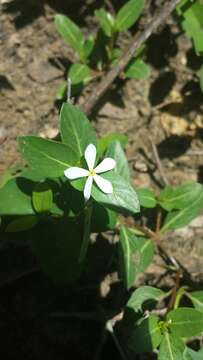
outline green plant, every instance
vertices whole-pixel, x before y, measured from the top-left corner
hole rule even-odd
[[[194,48],[196,55],[202,57],[203,53],[203,2],[200,0],[182,0],[177,7],[177,14],[178,20],[183,30],[188,38],[192,40]],[[203,92],[203,66],[202,64],[198,72],[198,76],[200,80],[200,87]]]
[[[77,94],[82,88],[86,84],[97,77],[102,76],[103,72],[116,64],[123,52],[118,42],[118,37],[120,33],[127,30],[136,23],[144,9],[144,0],[130,0],[123,5],[115,16],[112,15],[103,8],[96,10],[94,14],[99,24],[99,28],[96,34],[85,38],[79,27],[68,17],[60,14],[56,15],[55,20],[56,27],[59,33],[74,51],[78,60],[69,66],[68,77],[71,81],[73,86],[73,94]],[[144,50],[142,46],[128,65],[125,71],[125,78],[146,78],[149,76],[150,72],[149,68],[142,59]],[[60,88],[57,93],[57,98],[59,99],[64,98],[67,83],[65,82]]]
[[[26,233],[32,250],[42,270],[55,281],[64,283],[77,281],[84,272],[91,233],[110,230],[119,235],[118,250],[116,257],[120,284],[125,287],[128,298],[122,311],[122,319],[119,323],[124,354],[150,352],[159,347],[158,360],[200,359],[203,351],[196,352],[186,346],[187,340],[203,332],[203,291],[189,291],[184,285],[180,285],[180,278],[185,270],[173,257],[168,255],[163,246],[163,238],[165,233],[185,226],[198,215],[203,206],[203,187],[200,183],[189,182],[174,188],[168,185],[157,197],[151,189],[141,188],[135,190],[131,183],[128,165],[124,150],[127,140],[126,135],[112,134],[97,140],[94,129],[86,117],[76,106],[64,103],[60,115],[60,142],[43,139],[36,136],[23,136],[19,138],[19,144],[22,155],[27,164],[17,175],[8,177],[0,189],[0,197],[1,233]],[[155,287],[145,286],[134,289],[135,278],[151,264],[155,250],[163,254],[166,269],[176,274],[176,283],[174,288],[164,291]],[[141,220],[146,209],[157,214],[151,227],[143,226]],[[113,335],[117,345],[121,349],[113,327],[115,322],[111,317],[107,322],[107,327]],[[125,218],[128,214],[134,217],[134,224],[130,227],[125,225]],[[191,303],[181,307],[184,298]],[[100,180],[94,175],[102,172]],[[87,194],[87,183],[92,182]],[[162,304],[163,311],[155,306]],[[95,164],[102,161],[95,169]],[[119,214],[124,215],[120,219]]]

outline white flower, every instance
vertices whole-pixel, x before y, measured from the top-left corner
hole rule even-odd
[[[111,182],[105,179],[98,175],[99,174],[113,169],[116,165],[115,159],[110,158],[106,158],[98,165],[94,168],[96,157],[96,148],[93,144],[89,144],[86,149],[84,154],[89,170],[82,168],[77,167],[73,167],[69,168],[64,171],[64,175],[70,180],[79,179],[77,178],[87,177],[84,189],[84,197],[86,201],[90,199],[93,180],[94,180],[101,191],[108,194],[113,193],[113,188]]]

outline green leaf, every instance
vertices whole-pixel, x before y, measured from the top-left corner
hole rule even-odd
[[[200,198],[202,198],[202,205],[203,203],[203,187],[201,184],[193,182],[188,182],[178,186],[174,189],[172,187],[168,186],[162,191],[159,197],[159,203],[165,210],[169,211],[175,209],[183,209],[189,205],[191,206],[196,201]]]
[[[122,147],[123,147],[124,149],[128,142],[128,138],[126,135],[117,133],[111,133],[113,134],[109,134],[99,139],[97,143],[97,151],[100,156],[103,155],[103,154],[111,144],[114,141],[119,141]]]
[[[173,229],[177,229],[185,226],[191,222],[199,213],[200,210],[203,206],[203,199],[201,198],[196,200],[193,204],[189,205],[183,209],[181,210],[173,211],[169,213],[168,214],[165,219],[163,227],[161,228],[161,232],[165,232],[165,231]]]
[[[34,215],[30,215],[28,216],[24,216],[16,219],[9,223],[7,227],[6,228],[6,232],[12,232],[25,231],[30,229],[34,227],[38,222],[38,217]]]
[[[78,52],[81,57],[83,53],[84,38],[82,33],[78,26],[66,16],[59,14],[58,13],[55,17],[55,25],[57,30],[63,38],[74,50]]]
[[[115,22],[115,29],[118,31],[122,31],[126,30],[132,26],[137,20],[141,14],[144,8],[144,0],[130,0],[120,9],[116,17]]]
[[[117,213],[113,211],[106,208],[98,203],[94,201],[93,202],[93,208],[91,226],[91,232],[102,232],[106,231],[110,229],[114,229],[116,225],[117,221]]]
[[[141,286],[141,287],[135,290],[132,294],[126,305],[127,307],[132,309],[136,312],[141,311],[143,303],[147,301],[148,304],[150,300],[160,301],[162,297],[166,294],[161,290],[150,286]]]
[[[52,208],[53,202],[53,195],[52,190],[48,183],[44,183],[39,183],[34,187],[32,195],[32,200],[33,206],[36,212],[39,213],[43,213],[50,212]]]
[[[177,4],[176,9],[177,14],[181,16],[182,15],[184,14],[185,9],[187,9],[188,0],[182,0]]]
[[[81,214],[83,213],[84,207],[84,198],[82,193],[76,190],[66,181],[65,176],[64,178],[57,180],[52,181],[54,180],[49,181],[49,183],[53,191],[54,197],[54,205],[51,211],[54,215],[55,213],[60,215],[61,213],[70,217],[78,217],[80,213]]]
[[[130,173],[127,159],[125,154],[122,148],[121,143],[117,140],[118,141],[113,141],[109,147],[106,153],[106,156],[115,159],[116,163],[116,166],[114,170],[115,173],[118,174],[122,177],[127,181],[129,182],[130,180]]]
[[[111,14],[107,12],[102,8],[98,10],[95,10],[95,15],[98,19],[100,24],[100,26],[104,32],[106,36],[110,37],[112,36],[114,21],[114,19]]]
[[[150,352],[157,348],[159,345],[161,341],[163,336],[162,336],[159,324],[159,319],[158,317],[154,315],[150,315],[149,317],[144,319],[139,326],[136,326],[132,332],[127,344],[128,348],[135,353]]]
[[[190,3],[190,6],[186,6],[182,7],[183,12],[182,13],[183,16],[187,19],[192,19],[194,18],[197,22],[200,27],[202,27],[203,25],[203,10],[201,0],[196,0],[198,1],[193,1],[193,3]],[[187,5],[189,5],[188,2],[188,0],[187,1]]]
[[[190,337],[195,336],[202,332],[203,330],[203,313],[195,309],[191,308],[179,308],[169,312],[167,315],[167,319],[170,323],[170,329],[172,333],[176,336],[185,337]]]
[[[202,93],[203,91],[203,65],[202,65],[199,73],[200,81],[200,86]]]
[[[182,27],[186,33],[188,37],[192,39],[194,43],[195,50],[197,55],[201,55],[203,52],[203,44],[202,40],[203,32],[202,26],[203,28],[203,11],[202,4],[198,1],[196,1],[192,3],[186,2],[181,2],[180,6],[178,8],[178,14],[180,15],[180,19]]]
[[[136,190],[140,203],[140,205],[146,208],[153,208],[157,205],[157,201],[154,192],[150,190],[147,188],[139,188]]]
[[[96,145],[96,135],[89,121],[83,113],[77,107],[70,104],[64,103],[61,110],[60,117],[60,129],[61,135],[63,142],[69,146],[72,150],[72,151],[76,153],[78,158],[81,158],[84,154],[86,147],[91,143]]]
[[[202,360],[203,358],[203,348],[200,350],[198,352],[191,349],[187,347],[185,350],[184,355],[184,356],[183,360]]]
[[[127,289],[128,289],[134,284],[137,274],[145,270],[147,266],[151,263],[153,256],[154,249],[153,245],[151,241],[144,238],[139,237],[134,234],[126,227],[122,227],[120,232],[119,251],[119,272],[121,277]]]
[[[193,36],[193,40],[195,49],[197,55],[203,55],[203,40],[202,42],[203,36],[203,29],[197,29],[194,34]]]
[[[97,202],[106,207],[113,210],[121,213],[125,215],[136,213],[140,211],[140,207],[138,199],[136,192],[131,185],[127,182],[120,176],[116,174],[111,171],[101,174],[102,178],[106,179],[112,183],[113,189],[113,194],[104,194],[96,185],[94,181],[93,183],[91,195]],[[83,191],[86,182],[86,178],[81,178],[81,179],[70,181],[71,185],[76,189],[80,191]]]
[[[36,235],[32,241],[32,249],[37,258],[39,265],[44,272],[56,282],[64,283],[76,281],[80,275],[84,264],[78,262],[79,255],[81,247],[82,238],[78,224],[68,218],[64,220],[60,220],[56,223],[41,223],[39,227],[36,228]]]
[[[165,331],[164,336],[161,342],[158,356],[158,360],[183,360],[183,355],[185,347],[185,346],[181,338],[177,337],[176,335],[172,335]]]
[[[30,215],[35,214],[34,210],[32,206],[31,197],[32,192],[33,182],[22,178],[14,178],[9,180],[4,187],[0,188],[0,215]]]
[[[90,68],[87,65],[78,63],[75,63],[71,65],[69,69],[68,76],[71,80],[71,83],[74,85],[87,83],[91,78]]]
[[[59,87],[57,90],[56,94],[55,96],[56,100],[62,100],[66,97],[67,87],[67,82],[63,82]]]
[[[58,177],[63,176],[64,170],[74,165],[79,158],[78,155],[74,149],[67,145],[62,144],[51,140],[48,140],[34,136],[25,136],[19,138],[19,143],[21,152],[23,157],[34,170],[43,177],[43,176],[52,177]]]
[[[195,291],[190,293],[186,292],[185,291],[185,295],[189,297],[192,302],[194,307],[198,310],[202,312],[203,312],[203,291]]]
[[[46,180],[46,176],[44,176],[38,173],[36,173],[36,171],[26,166],[27,167],[24,167],[22,172],[21,172],[19,176],[25,179],[30,180],[35,182],[39,182],[44,181]]]
[[[53,215],[60,215],[69,214],[70,217],[73,212],[71,206],[75,209],[77,208],[76,213],[81,211],[84,206],[84,202],[79,199],[77,195],[82,195],[75,190],[66,182],[66,184],[63,183],[62,178],[58,179],[48,179],[45,177],[43,177],[28,168],[19,175],[26,180],[36,181],[33,184],[32,191],[37,185],[37,183],[41,183],[46,181],[47,186],[50,188],[53,194],[53,202],[50,211]],[[82,204],[79,210],[78,209],[81,203]],[[32,198],[32,193],[31,196]],[[33,201],[32,204],[33,206]]]
[[[127,67],[125,73],[126,77],[130,78],[139,79],[147,79],[150,75],[150,69],[148,65],[141,59],[140,58],[136,58],[131,61]]]
[[[114,48],[113,50],[109,49],[107,49],[108,57],[109,61],[110,59],[111,65],[116,65],[118,60],[121,56],[122,54],[122,50],[119,48]]]
[[[91,54],[94,48],[95,42],[95,40],[93,36],[91,34],[86,41],[85,40],[84,46],[83,48],[85,57],[88,58]]]
[[[203,356],[203,347],[201,350],[197,351],[195,351],[187,347],[185,350],[183,360],[202,360]]]
[[[115,174],[112,171],[107,173],[101,174],[102,177],[108,180],[112,183],[113,187],[113,194],[104,194],[94,183],[92,190],[92,196],[96,201],[105,206],[113,210],[120,212],[124,214],[134,213],[138,213],[140,211],[140,207],[137,195],[135,191],[132,186],[121,177],[119,175]]]
[[[202,348],[198,351],[198,355],[199,354],[203,355],[203,347],[200,347]]]
[[[13,176],[10,170],[8,169],[6,169],[3,173],[0,178],[0,188],[2,188],[9,180],[13,178]]]
[[[197,20],[200,26],[203,27],[203,8],[202,4],[203,5],[201,0],[198,0],[194,2],[193,3],[191,7],[191,9],[193,13],[193,15]]]
[[[186,0],[182,0],[178,5],[176,9],[178,12],[178,14],[188,19],[195,19],[199,25],[199,26],[203,26],[203,10],[201,2],[201,0],[193,1],[193,2]]]

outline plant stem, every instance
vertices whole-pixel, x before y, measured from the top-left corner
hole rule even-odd
[[[87,203],[86,209],[85,207],[84,230],[84,234],[82,242],[82,244],[79,257],[79,262],[82,262],[84,259],[85,258],[89,243],[90,231],[91,220],[93,207],[91,200]]]
[[[136,223],[135,225],[134,223],[134,227],[141,232],[147,236],[148,238],[153,239],[156,237],[156,233],[154,232],[150,229],[144,226],[140,225]]]

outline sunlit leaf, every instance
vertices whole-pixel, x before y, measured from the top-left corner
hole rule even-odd
[[[106,36],[111,37],[113,29],[114,21],[114,19],[111,14],[107,12],[102,8],[98,10],[95,10],[95,15],[98,19],[100,24],[100,26],[104,32]]]
[[[191,293],[185,292],[186,296],[188,296],[192,302],[194,307],[198,310],[202,312],[203,312],[203,291],[196,291],[192,292],[189,292]]]
[[[158,356],[158,360],[183,360],[183,355],[185,347],[184,343],[183,343],[182,339],[165,331],[164,334],[163,338],[161,342]]]
[[[39,213],[43,213],[50,212],[52,208],[53,202],[53,195],[52,190],[48,183],[42,182],[44,183],[39,183],[34,187],[32,195],[32,200],[33,206],[36,212]]]
[[[32,190],[33,186],[33,182],[22,178],[13,178],[6,183],[0,190],[0,215],[28,215],[35,214],[32,204],[31,199]]]
[[[203,313],[195,309],[191,308],[182,308],[184,307],[170,311],[167,315],[167,319],[170,323],[170,330],[174,335],[182,337],[190,337],[195,336],[202,332],[203,330]]]
[[[117,14],[115,21],[115,27],[117,31],[122,31],[126,30],[132,26],[137,20],[141,14],[144,8],[144,5],[145,1],[143,0],[131,0],[127,2],[122,6]]]
[[[139,237],[134,234],[126,227],[122,227],[120,232],[119,249],[119,270],[120,276],[124,283],[127,289],[128,289],[134,284],[137,274],[144,271],[151,262],[153,257],[154,248],[151,240],[146,239],[141,237]]]
[[[55,24],[56,28],[65,41],[75,50],[81,55],[83,52],[84,37],[80,29],[71,19],[66,16],[61,14],[57,14],[55,17]]]
[[[188,182],[173,188],[170,186],[165,187],[165,188],[161,193],[159,197],[159,203],[165,210],[169,211],[175,209],[183,209],[189,205],[193,205],[194,202],[200,198],[202,198],[202,204],[203,202],[203,187],[201,184],[194,182]]]
[[[130,78],[141,79],[147,79],[150,75],[150,69],[148,65],[141,59],[139,58],[135,58],[137,59],[134,59],[130,62],[125,71],[125,73],[126,77]]]
[[[64,103],[61,110],[60,115],[60,130],[63,142],[72,149],[72,151],[76,153],[78,158],[84,156],[85,148],[90,144],[96,144],[96,135],[94,130],[89,121],[79,108],[70,104]]]
[[[141,286],[141,287],[135,290],[132,294],[126,305],[127,307],[133,309],[135,312],[143,310],[142,309],[142,307],[143,303],[147,301],[148,304],[150,301],[151,300],[159,301],[165,294],[163,291],[157,288],[149,286]]]
[[[87,65],[78,63],[74,63],[69,69],[68,76],[71,80],[71,83],[74,85],[80,84],[88,82],[91,78],[90,68]]]
[[[21,152],[23,157],[28,163],[30,167],[34,169],[36,173],[42,176],[53,177],[58,177],[63,176],[64,170],[74,165],[79,158],[75,150],[68,145],[63,144],[58,142],[37,137],[38,136],[24,136],[19,138],[19,143]]]
[[[140,205],[147,208],[154,208],[156,206],[157,202],[154,192],[147,188],[139,188],[137,189],[137,193],[140,203]]]
[[[115,159],[116,163],[116,168],[115,166],[114,172],[118,174],[124,178],[125,180],[129,182],[130,180],[130,173],[127,159],[125,154],[122,148],[121,143],[117,140],[118,141],[113,141],[109,147],[106,153],[106,156]]]

